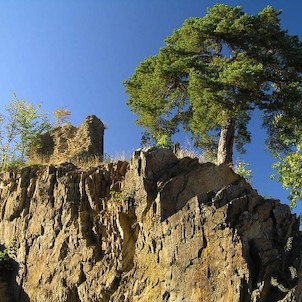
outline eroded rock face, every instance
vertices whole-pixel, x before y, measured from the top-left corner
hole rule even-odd
[[[156,301],[224,301],[240,302],[277,301],[301,301],[301,285],[300,254],[302,242],[297,218],[291,214],[289,208],[275,200],[265,200],[239,176],[226,166],[217,166],[209,163],[200,164],[194,159],[186,158],[178,160],[170,150],[149,149],[137,151],[132,159],[127,172],[127,163],[123,162],[108,167],[83,171],[70,164],[41,168],[29,167],[18,172],[2,174],[0,194],[0,244],[7,245],[15,239],[16,251],[16,261],[19,267],[15,283],[10,282],[10,298],[16,301],[83,301],[87,302],[102,301]],[[9,290],[6,286],[6,297]]]

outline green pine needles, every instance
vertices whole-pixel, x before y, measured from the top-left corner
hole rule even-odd
[[[281,114],[289,118],[298,118],[292,109],[302,108],[301,93],[302,50],[298,37],[289,35],[286,31],[281,29],[279,16],[281,13],[269,5],[257,15],[249,16],[239,7],[231,7],[221,3],[208,10],[207,15],[201,18],[190,18],[165,41],[166,45],[160,49],[158,54],[147,59],[140,64],[130,79],[125,82],[126,90],[129,96],[128,103],[132,111],[138,115],[137,123],[142,126],[147,134],[144,138],[149,137],[161,145],[171,139],[180,130],[191,133],[194,144],[211,154],[216,154],[218,163],[233,163],[233,145],[240,152],[244,152],[244,145],[250,142],[251,136],[248,130],[248,125],[253,109],[260,109],[263,113],[265,125],[268,130],[268,141],[276,141],[274,126],[272,122],[275,115]]]
[[[263,126],[267,131],[267,147],[282,161],[274,167],[278,170],[279,179],[285,187],[293,189],[291,198],[293,202],[301,197],[301,167],[302,99],[301,87],[302,61],[302,44],[298,37],[290,35],[280,27],[280,12],[269,5],[256,15],[247,15],[240,6],[232,7],[222,4],[216,4],[203,18],[191,18],[185,21],[183,26],[166,39],[164,47],[160,49],[158,54],[143,61],[137,68],[133,75],[124,83],[129,97],[128,104],[133,112],[138,116],[137,124],[143,127],[145,132],[143,138],[145,144],[148,139],[162,146],[171,145],[174,134],[180,131],[189,132],[195,145],[204,150],[209,157],[216,156],[218,164],[224,163],[233,164],[233,149],[235,146],[240,153],[244,152],[244,146],[251,141],[251,135],[247,127],[254,109],[262,110]]]

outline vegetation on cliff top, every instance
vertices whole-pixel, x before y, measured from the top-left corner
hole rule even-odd
[[[5,169],[23,166],[27,161],[29,153],[40,144],[41,135],[54,127],[49,121],[48,115],[42,108],[41,104],[34,106],[31,102],[27,102],[24,100],[19,100],[15,93],[12,94],[12,99],[5,107],[5,114],[0,116],[0,165],[1,169]],[[54,112],[56,120],[55,126],[61,126],[66,124],[71,113],[66,109],[59,109]]]
[[[302,131],[301,115],[302,107],[301,81],[302,63],[302,47],[298,37],[290,35],[281,28],[279,15],[282,13],[269,6],[253,17],[248,15],[241,8],[219,4],[208,10],[208,15],[202,18],[193,18],[186,20],[183,26],[166,39],[166,46],[161,48],[158,55],[150,57],[140,64],[130,79],[125,82],[126,90],[129,96],[128,104],[133,112],[139,116],[137,123],[145,128],[145,138],[154,140],[160,144],[170,143],[173,135],[181,129],[190,133],[196,145],[204,150],[209,154],[216,155],[218,163],[233,163],[233,144],[239,152],[244,152],[244,145],[250,141],[251,137],[247,127],[253,110],[258,109],[263,112],[263,125],[268,131],[268,148],[281,158],[295,148],[300,140]],[[294,190],[301,190],[301,183],[297,182],[295,173],[291,174],[292,164],[292,156],[274,167],[277,167],[281,182]],[[297,148],[300,157],[297,168],[301,172],[301,149]],[[291,181],[285,181],[289,177]]]
[[[281,29],[279,15],[282,13],[269,6],[253,17],[248,15],[241,8],[219,4],[208,10],[206,17],[188,19],[181,28],[177,30],[166,41],[166,46],[161,49],[159,54],[143,61],[133,75],[125,84],[129,97],[128,104],[133,112],[139,115],[138,124],[145,128],[145,139],[155,140],[159,146],[168,146],[172,144],[172,136],[181,129],[191,133],[196,146],[202,148],[210,156],[216,155],[218,164],[223,163],[233,164],[233,144],[239,152],[244,152],[244,146],[251,138],[247,127],[253,110],[260,109],[263,113],[263,125],[268,132],[267,146],[280,161],[274,165],[278,179],[284,187],[291,190],[289,197],[294,207],[298,199],[302,200],[302,147],[301,143],[302,131],[301,115],[302,107],[301,81],[302,63],[302,45],[297,36],[290,36],[286,31]],[[7,116],[0,115],[0,163],[2,169],[19,166],[25,164],[29,153],[35,148],[39,146],[41,135],[53,127],[49,122],[47,114],[42,110],[41,105],[35,106],[31,103],[20,101],[14,93],[13,99],[6,107]],[[66,124],[71,112],[66,109],[55,110],[56,126],[60,126]],[[238,163],[237,172],[248,178],[252,175],[244,163]]]

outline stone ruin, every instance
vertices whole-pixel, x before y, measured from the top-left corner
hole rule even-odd
[[[31,151],[29,158],[31,163],[54,164],[59,164],[65,162],[69,162],[86,160],[93,158],[102,159],[104,155],[104,129],[106,128],[102,121],[94,115],[91,115],[86,118],[83,124],[78,127],[75,127],[70,124],[55,128],[48,132],[42,135],[40,146]]]

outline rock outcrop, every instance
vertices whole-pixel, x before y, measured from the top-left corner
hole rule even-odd
[[[301,247],[302,243],[298,219],[290,213],[290,208],[276,200],[263,198],[242,178],[225,165],[218,166],[209,163],[201,164],[190,158],[177,159],[171,151],[160,149],[136,151],[129,165],[123,162],[84,171],[71,164],[43,167],[29,167],[2,175],[0,190],[0,243],[8,247],[12,240],[15,244],[15,260],[19,269],[10,280],[0,277],[0,301],[94,302],[107,301],[173,302],[184,301],[258,302],[302,301]]]
[[[30,162],[34,163],[49,164],[57,164],[65,162],[87,160],[94,157],[102,158],[104,154],[104,131],[105,127],[101,120],[93,115],[87,117],[82,125],[78,129],[70,124],[52,129],[52,130],[42,135],[40,145],[34,148],[30,154],[29,157]]]

